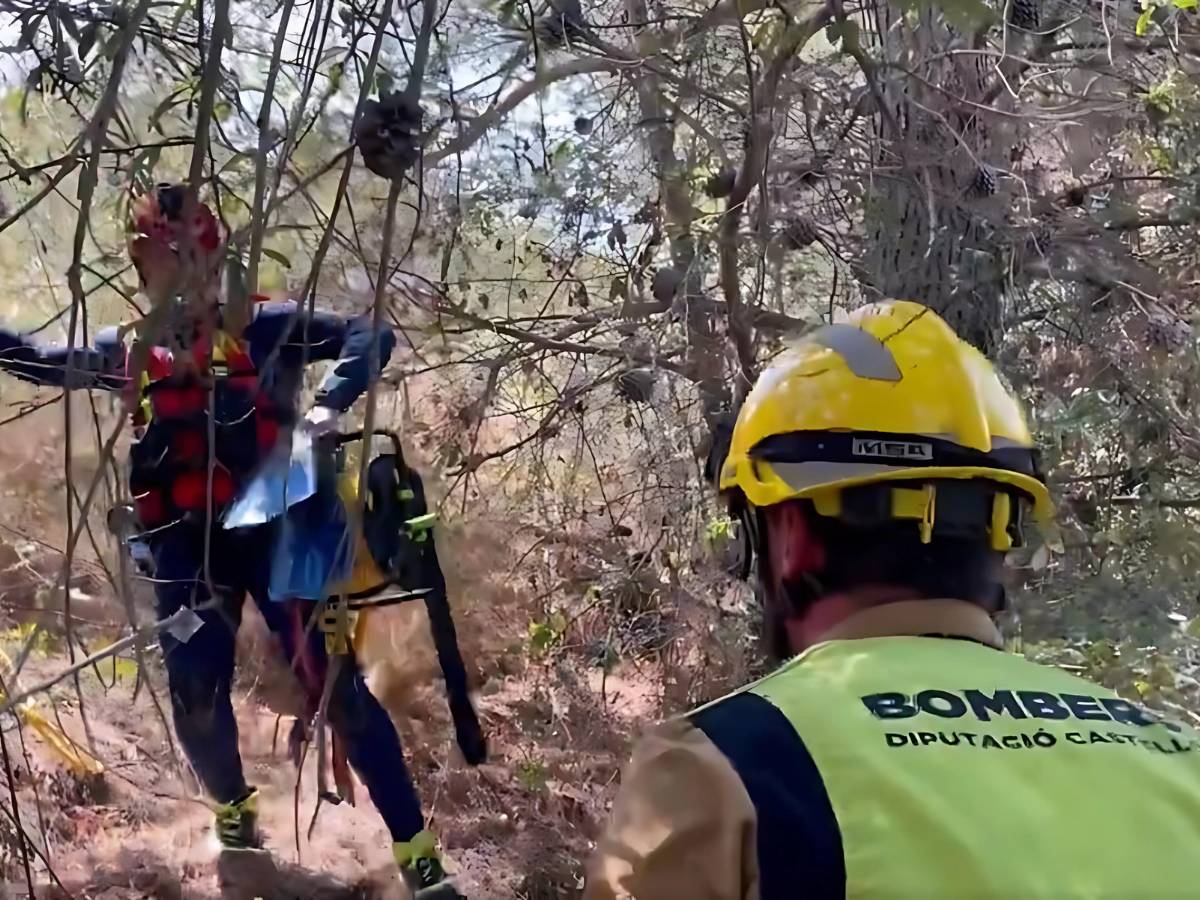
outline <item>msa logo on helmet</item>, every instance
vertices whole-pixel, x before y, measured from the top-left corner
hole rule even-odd
[[[933,446],[929,443],[857,437],[853,439],[852,448],[853,455],[925,462],[930,462],[933,458]]]

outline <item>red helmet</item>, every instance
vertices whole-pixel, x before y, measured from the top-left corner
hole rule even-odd
[[[215,293],[217,278],[227,236],[220,223],[206,205],[196,201],[190,215],[184,210],[188,200],[184,185],[160,183],[151,191],[135,200],[131,207],[133,237],[129,246],[131,259],[140,276],[143,289],[155,299],[168,299],[157,295],[173,287],[181,291],[186,287],[177,283],[182,253],[192,259],[192,275],[203,287],[202,293]]]

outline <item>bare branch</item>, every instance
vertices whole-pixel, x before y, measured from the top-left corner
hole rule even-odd
[[[247,261],[246,286],[251,293],[258,292],[258,270],[267,220],[263,208],[267,185],[267,159],[270,148],[272,136],[270,121],[274,100],[276,82],[279,73],[282,53],[294,0],[284,0],[280,13],[280,23],[276,32],[271,61],[257,122],[259,132],[255,168],[255,185],[251,211],[251,242]]]
[[[433,153],[426,154],[424,159],[426,167],[432,168],[444,159],[461,153],[472,146],[523,102],[552,84],[579,75],[606,72],[619,72],[631,64],[600,58],[585,58],[571,61],[546,70],[515,88],[501,101],[495,104],[475,118],[461,134]]]

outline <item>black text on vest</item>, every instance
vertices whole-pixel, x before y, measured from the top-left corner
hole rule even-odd
[[[971,716],[983,722],[1002,717],[1060,720],[1108,721],[1141,726],[1160,724],[1175,732],[1182,731],[1181,727],[1151,711],[1121,699],[1025,690],[996,690],[991,692],[973,689],[954,691],[930,689],[911,695],[898,692],[875,693],[861,697],[862,703],[871,714],[880,719],[905,719],[924,714],[946,719],[955,719]]]

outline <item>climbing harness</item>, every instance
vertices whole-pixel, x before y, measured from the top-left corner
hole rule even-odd
[[[136,439],[130,449],[130,488],[141,529],[155,529],[188,516],[207,515],[210,499],[214,517],[226,508],[260,460],[276,445],[282,418],[266,393],[260,390],[258,373],[244,343],[219,330],[208,339],[199,338],[187,352],[191,358],[178,358],[168,347],[151,347],[131,408]],[[213,447],[209,447],[210,403],[212,416]]]

